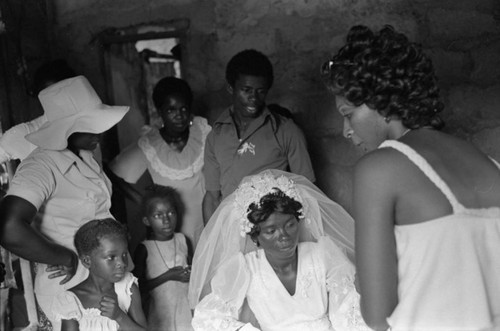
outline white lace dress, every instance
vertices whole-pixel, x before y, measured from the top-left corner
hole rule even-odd
[[[185,206],[185,211],[180,231],[184,234],[193,250],[196,248],[196,244],[203,229],[202,208],[202,202],[205,192],[205,183],[202,168],[204,164],[204,151],[206,138],[211,129],[203,117],[194,117],[186,145],[180,152],[165,142],[157,128],[146,126],[142,135],[136,144],[130,146],[117,156],[112,165],[114,173],[129,183],[136,183],[147,169],[155,185],[170,186],[176,189],[180,194]]]
[[[56,319],[60,320],[64,319],[69,320],[73,319],[79,322],[79,331],[117,331],[119,328],[119,324],[115,321],[107,317],[101,315],[101,311],[97,308],[84,308],[79,299],[73,292],[67,290],[67,291],[60,293],[53,302],[52,309]],[[128,312],[131,302],[131,288],[134,283],[137,285],[137,279],[130,273],[126,273],[125,277],[120,281],[114,284],[115,290],[118,300],[119,306],[124,312]]]
[[[185,205],[185,212],[181,227],[181,231],[189,240],[194,251],[200,235],[203,229],[202,208],[202,202],[205,191],[205,187],[204,178],[202,172],[205,142],[207,134],[212,130],[203,117],[193,117],[193,124],[190,129],[190,134],[186,145],[181,152],[176,151],[165,142],[157,129],[154,129],[139,139],[138,145],[147,160],[147,166],[153,181],[155,184],[174,187],[179,191]]]
[[[244,255],[240,253],[226,262],[217,272],[212,281],[212,293],[206,296],[196,307],[192,324],[195,330],[252,330],[275,331],[281,330],[296,331],[369,330],[362,320],[359,309],[359,297],[354,287],[354,267],[328,238],[322,237],[318,243],[310,242],[298,243],[298,265],[296,291],[291,296],[281,282],[268,262],[262,249]],[[255,316],[259,325],[244,322],[239,316],[245,300]]]

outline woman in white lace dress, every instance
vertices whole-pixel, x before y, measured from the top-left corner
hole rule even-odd
[[[202,172],[205,141],[207,135],[211,129],[204,118],[191,115],[191,105],[193,97],[191,89],[186,81],[173,77],[165,77],[155,85],[152,97],[156,108],[164,124],[162,128],[146,127],[145,133],[139,138],[138,142],[128,147],[117,156],[110,165],[111,171],[128,183],[136,183],[143,174],[148,170],[154,184],[173,187],[180,193],[186,208],[182,225],[181,231],[186,237],[192,253],[195,248],[203,227],[201,202],[205,193],[204,180]]]
[[[356,259],[363,315],[368,325],[377,330],[461,330],[498,330],[500,325],[500,173],[497,163],[470,143],[439,130],[443,124],[438,114],[443,108],[431,60],[418,44],[409,41],[407,37],[388,26],[375,33],[366,26],[356,26],[351,29],[347,37],[347,43],[323,66],[323,74],[328,86],[335,95],[338,110],[344,118],[344,135],[356,145],[368,151],[356,164],[353,189],[353,206],[356,229]]]
[[[312,196],[306,190],[314,190],[314,186],[309,183],[299,189],[287,172],[266,171],[260,174],[245,178],[235,193],[228,197],[215,214],[221,218],[209,221],[225,223],[220,230],[223,236],[235,236],[222,239],[230,246],[241,238],[250,240],[255,250],[245,253],[236,251],[226,257],[217,269],[211,281],[211,293],[205,296],[196,307],[192,324],[195,330],[257,330],[272,331],[276,330],[300,331],[367,330],[359,311],[359,296],[354,287],[354,267],[342,249],[333,242],[331,238],[323,235],[318,205],[313,200],[305,201],[302,195]],[[250,321],[245,318],[246,304],[256,318]],[[344,213],[341,207],[331,202],[340,217]],[[344,214],[345,218],[339,221],[351,222],[351,218]],[[308,181],[300,176],[294,176],[303,182]],[[203,251],[212,249],[206,244]],[[199,267],[198,261],[194,261],[194,267]],[[197,272],[204,268],[197,268]]]

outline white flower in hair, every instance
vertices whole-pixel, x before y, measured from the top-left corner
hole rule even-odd
[[[259,206],[262,197],[270,193],[278,193],[277,188],[278,189],[290,198],[302,203],[302,199],[298,192],[294,183],[292,180],[282,175],[276,178],[268,173],[258,175],[254,176],[248,181],[241,184],[236,191],[234,203],[236,211],[240,217],[240,233],[243,238],[253,229],[254,224],[249,221],[247,217],[250,205],[254,203]],[[302,209],[298,211],[300,212],[299,218],[304,218]]]

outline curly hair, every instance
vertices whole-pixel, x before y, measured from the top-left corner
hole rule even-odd
[[[261,230],[259,224],[267,220],[271,214],[278,211],[284,214],[289,214],[294,216],[299,222],[301,213],[302,205],[301,203],[288,196],[278,189],[276,191],[265,195],[261,198],[258,204],[254,203],[250,204],[247,217],[250,222],[255,225],[248,234],[252,239],[255,242]]]
[[[142,198],[141,205],[141,211],[143,216],[147,217],[150,208],[155,199],[162,199],[167,201],[174,207],[177,214],[177,228],[179,228],[183,218],[185,211],[185,206],[180,195],[177,190],[172,187],[168,186],[163,186],[154,184],[156,185],[149,186],[146,190],[146,192]]]
[[[248,49],[240,52],[233,56],[226,66],[226,81],[233,87],[239,75],[247,75],[261,77],[265,77],[268,84],[268,88],[271,88],[274,80],[273,68],[271,63],[267,56],[256,50],[252,49]]]
[[[430,126],[439,130],[444,124],[438,114],[443,108],[443,104],[440,99],[438,86],[431,60],[424,54],[420,45],[409,41],[404,34],[396,32],[392,26],[387,25],[376,34],[366,26],[357,25],[351,28],[347,36],[347,42],[332,58],[323,65],[322,72],[322,77],[328,87],[334,94],[341,95],[357,107],[364,104],[380,113],[384,117],[394,116],[400,119],[405,126],[412,129]]]
[[[154,87],[152,95],[153,102],[158,111],[164,104],[167,96],[171,96],[173,95],[183,97],[190,107],[193,99],[193,94],[191,88],[187,82],[181,79],[174,77],[165,77],[158,81]]]
[[[111,218],[107,218],[105,219],[99,219],[90,221],[79,228],[76,233],[74,239],[74,245],[79,256],[88,255],[100,246],[101,238],[120,237],[127,242],[128,240],[128,233],[126,227],[119,222]]]

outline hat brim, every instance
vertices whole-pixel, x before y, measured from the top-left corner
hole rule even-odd
[[[100,104],[97,108],[56,120],[46,122],[36,131],[30,134],[26,135],[26,139],[35,145],[45,149],[54,150],[62,150],[67,148],[67,141],[69,136],[75,132],[79,132],[99,134],[108,130],[119,122],[129,110],[129,106],[112,106]]]

